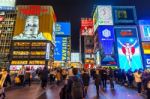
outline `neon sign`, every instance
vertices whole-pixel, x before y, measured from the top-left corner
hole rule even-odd
[[[26,7],[20,7],[19,10],[20,12],[26,15],[41,15],[39,14],[44,13],[48,12],[48,9],[42,7],[38,5],[30,5]]]

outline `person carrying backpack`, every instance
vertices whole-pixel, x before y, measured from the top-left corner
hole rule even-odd
[[[82,80],[77,76],[78,72],[78,69],[77,68],[73,68],[72,73],[73,71],[73,76],[68,79],[67,90],[68,95],[69,93],[69,99],[83,99],[84,97],[84,88]]]

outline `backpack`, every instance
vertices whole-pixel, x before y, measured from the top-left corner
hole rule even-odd
[[[83,97],[83,86],[81,81],[82,80],[77,77],[76,76],[73,80],[72,78],[72,83],[73,81],[71,88],[71,93],[72,99],[82,99]]]

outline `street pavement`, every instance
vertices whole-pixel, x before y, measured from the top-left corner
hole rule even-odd
[[[6,94],[6,99],[59,99],[59,93],[61,89],[63,86],[62,84],[58,86],[56,85],[48,85],[46,89],[45,90],[40,87],[40,84],[33,84],[29,87],[30,86],[23,87],[13,88],[7,91]],[[130,89],[120,85],[115,85],[115,90],[111,90],[109,85],[108,85],[106,90],[105,91],[100,88],[101,90],[100,89],[100,94],[99,98],[97,97],[96,92],[96,88],[94,84],[94,82],[95,81],[91,80],[88,90],[88,95],[87,93],[86,99],[144,99],[144,97],[143,96],[139,96],[137,95],[137,91],[133,89]]]

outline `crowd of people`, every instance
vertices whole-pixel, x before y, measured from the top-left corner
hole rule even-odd
[[[147,95],[148,99],[150,99],[150,73],[148,70],[144,70],[144,71],[140,69],[139,70],[135,70],[134,72],[130,70],[126,71],[119,69],[104,68],[88,69],[71,68],[63,69],[62,68],[48,69],[47,67],[34,69],[32,68],[28,68],[22,67],[16,74],[14,77],[14,81],[10,75],[9,71],[7,72],[7,76],[3,87],[7,87],[8,83],[11,87],[13,80],[16,86],[23,86],[23,87],[27,85],[31,86],[31,82],[37,79],[40,81],[41,81],[41,88],[44,89],[46,88],[48,81],[50,85],[51,84],[54,84],[59,85],[63,83],[63,87],[61,90],[60,95],[60,99],[85,99],[83,98],[88,97],[87,95],[87,91],[91,80],[93,80],[93,82],[95,85],[97,93],[98,98],[99,97],[100,87],[102,90],[106,90],[108,86],[107,86],[109,83],[111,90],[115,90],[115,85],[116,83],[130,88],[137,88],[138,95],[142,95],[143,93]],[[0,95],[1,96],[5,97],[5,91],[3,91]]]

